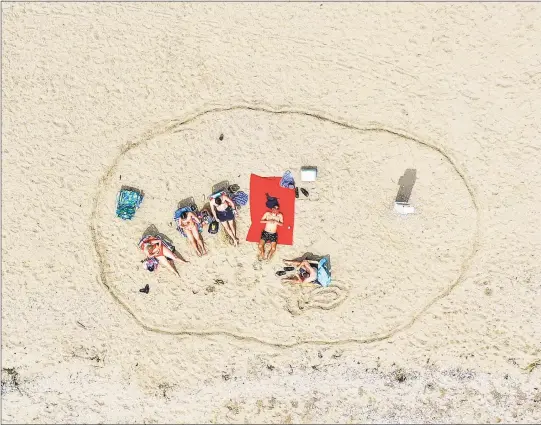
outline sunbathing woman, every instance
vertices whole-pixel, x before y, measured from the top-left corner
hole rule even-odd
[[[317,279],[317,270],[306,260],[299,261],[289,260],[283,260],[285,264],[297,267],[297,273],[288,277],[283,278],[282,281],[286,282],[297,283],[315,283]]]
[[[180,277],[179,273],[175,266],[174,259],[180,260],[184,262],[188,262],[172,251],[168,247],[163,244],[162,240],[156,237],[148,237],[141,241],[140,246],[141,250],[147,255],[146,259],[142,261],[144,267],[150,271],[154,271],[158,264],[164,264]]]
[[[236,234],[235,214],[237,210],[235,205],[225,192],[222,192],[222,194],[215,198],[211,198],[210,203],[212,213],[216,221],[221,222],[229,236],[231,237],[235,246],[238,246],[239,240]]]
[[[188,239],[191,244],[200,258],[203,255],[207,254],[207,251],[199,231],[199,225],[201,225],[201,222],[193,212],[188,212],[184,211],[178,220],[178,224],[180,228]]]
[[[261,239],[258,248],[259,248],[258,259],[260,260],[265,259],[270,260],[276,251],[278,235],[277,234],[277,227],[283,225],[283,215],[279,211],[279,205],[276,203],[271,209],[271,211],[265,213],[260,222],[265,223],[265,227],[261,235]],[[271,246],[267,256],[265,256],[265,244],[270,242]]]

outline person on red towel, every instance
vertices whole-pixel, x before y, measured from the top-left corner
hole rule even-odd
[[[263,216],[260,222],[265,224],[265,228],[262,232],[259,244],[258,260],[267,259],[265,260],[270,260],[276,251],[278,235],[277,234],[277,227],[283,225],[283,216],[279,209],[279,205],[276,201],[271,208]],[[268,243],[272,244],[267,255],[265,252],[265,245]]]

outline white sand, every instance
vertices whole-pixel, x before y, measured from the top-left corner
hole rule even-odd
[[[526,368],[541,358],[541,239],[540,212],[541,6],[534,4],[136,4],[3,4],[2,249],[2,419],[4,423],[185,422],[541,422],[541,367]],[[170,224],[176,202],[192,195],[201,207],[213,184],[226,179],[248,192],[250,173],[275,176],[306,164],[319,166],[318,182],[305,185],[312,197],[296,202],[294,246],[281,246],[271,263],[256,262],[256,245],[244,241],[237,250],[221,235],[204,234],[210,254],[198,259]],[[306,253],[331,254],[334,283],[328,290],[282,285],[274,275],[282,259]],[[151,223],[168,236],[191,264],[179,265],[181,281],[164,269],[153,275],[141,269],[136,243]],[[140,187],[147,195],[133,222],[115,218],[115,196],[121,185]],[[407,167],[418,171],[411,198],[416,214],[401,217],[392,211],[399,180]],[[239,234],[244,238],[250,224],[249,207],[244,207],[238,220]],[[149,283],[148,296],[137,290]]]

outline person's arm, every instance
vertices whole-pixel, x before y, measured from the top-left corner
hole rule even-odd
[[[263,216],[260,222],[266,224],[266,223],[270,223],[273,221],[267,220],[268,214],[268,212],[266,212]]]
[[[300,264],[299,266],[304,268],[306,270],[310,272],[314,269],[313,268],[311,264],[306,260],[303,260]]]
[[[222,198],[235,212],[236,210],[236,206],[232,200],[228,195],[224,193],[222,196]]]
[[[210,203],[211,211],[212,214],[216,222],[217,221],[218,221],[214,199],[212,199]]]
[[[197,216],[193,213],[188,213],[192,216],[191,218],[194,222],[198,224],[198,225],[202,223],[201,222]]]
[[[278,215],[278,220],[275,221],[276,224],[280,226],[283,226],[283,215],[281,214]]]

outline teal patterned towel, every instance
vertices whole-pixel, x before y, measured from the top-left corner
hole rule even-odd
[[[133,219],[136,211],[140,206],[144,196],[140,193],[135,191],[122,189],[117,196],[117,203],[116,216],[124,220],[129,220]]]

